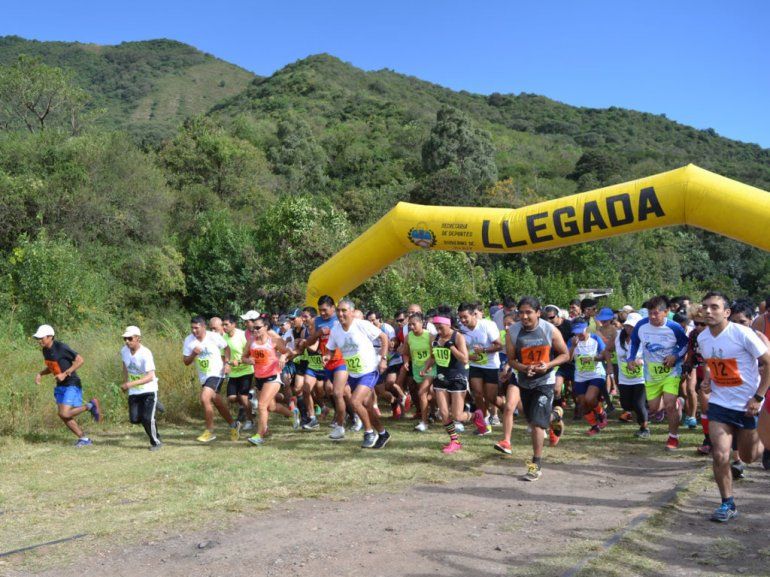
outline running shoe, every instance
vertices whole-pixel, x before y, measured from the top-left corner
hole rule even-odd
[[[353,419],[353,424],[350,429],[351,429],[351,431],[357,432],[361,430],[363,426],[363,424],[359,416],[355,415]]]
[[[461,433],[465,432],[465,429],[464,424],[458,421],[453,422],[455,426],[455,430],[457,433]]]
[[[301,421],[299,408],[295,407],[292,412],[292,426],[293,430],[298,430],[300,427]]]
[[[378,436],[377,432],[371,431],[373,432],[365,432],[364,434],[363,441],[360,448],[373,448],[375,447]]]
[[[248,438],[247,441],[253,445],[257,446],[262,445],[264,444],[264,440],[259,433],[256,434]]]
[[[741,479],[745,479],[745,465],[740,461],[733,461],[730,468],[733,480]]]
[[[699,454],[704,455],[710,455],[711,453],[712,447],[710,442],[704,439],[704,440],[701,446],[700,446],[696,449]]]
[[[676,451],[679,447],[679,439],[671,436],[669,435],[668,439],[665,445],[665,450],[668,451]]]
[[[723,503],[716,509],[715,509],[710,518],[711,520],[716,522],[725,523],[729,521],[729,520],[738,516],[737,510],[733,507],[731,507],[727,504]]]
[[[230,441],[238,441],[242,425],[240,421],[235,421],[230,428]]]
[[[762,459],[762,465],[765,470],[770,470],[770,450],[766,448],[763,452]]]
[[[511,455],[512,453],[511,445],[507,440],[502,440],[497,443],[494,446],[495,449],[507,455]]]
[[[562,435],[564,427],[563,420],[563,416],[564,412],[562,408],[557,406],[553,408],[552,415],[552,420],[551,427],[554,433],[558,438]]]
[[[473,422],[477,429],[477,435],[487,435],[487,424],[484,417],[483,412],[478,408],[473,415]]]
[[[560,439],[560,437],[556,435],[553,429],[553,427],[549,427],[548,432],[548,436],[549,444],[552,448],[553,447],[557,445]]]
[[[81,438],[76,442],[75,447],[77,448],[81,448],[93,445],[92,441],[88,438]]]
[[[634,434],[638,439],[642,439],[645,440],[650,439],[651,435],[650,430],[648,429],[638,429]]]
[[[247,420],[244,424],[242,430],[245,431],[250,431],[254,429],[254,422],[249,420]]]
[[[396,401],[395,401],[391,403],[392,414],[392,418],[395,419],[400,419],[402,416],[402,409],[400,404]]]
[[[414,430],[420,432],[424,432],[428,430],[428,426],[425,422],[421,421],[414,427]]]
[[[689,428],[687,429],[693,429],[697,428],[698,424],[697,420],[693,417],[689,416],[685,416],[683,420],[683,424]]]
[[[162,443],[158,443],[157,445],[151,445],[149,446],[149,450],[153,452],[157,451],[161,449],[163,445]]]
[[[319,424],[318,420],[314,415],[309,421],[303,424],[302,424],[301,428],[304,430],[318,430],[320,425]]]
[[[462,447],[461,442],[453,440],[442,448],[442,452],[446,454],[450,454],[459,451]]]
[[[102,421],[102,414],[100,408],[100,404],[97,398],[93,398],[88,402],[91,404],[91,408],[89,410],[94,421],[98,423]]]
[[[318,405],[315,405],[314,412],[314,413],[316,417],[320,416],[322,412],[322,408]]]
[[[527,468],[527,472],[520,478],[523,480],[533,482],[538,480],[542,476],[542,472],[540,466],[536,464],[531,462],[526,463]]]
[[[589,436],[594,436],[601,432],[600,426],[596,425],[592,425],[586,433]]]
[[[342,441],[345,437],[345,429],[341,426],[337,425],[333,427],[332,431],[329,436],[330,439],[336,441]]]
[[[632,413],[628,411],[623,411],[618,418],[619,421],[627,423],[633,422],[634,419]]]
[[[386,446],[390,439],[390,435],[387,431],[383,431],[383,432],[379,434],[376,442],[373,448],[376,449],[380,449]]]
[[[203,443],[207,443],[212,441],[216,439],[216,435],[211,431],[207,430],[203,430],[205,431],[196,439],[199,442]]]
[[[156,413],[161,414],[165,413],[165,407],[161,401],[157,399],[156,408]]]
[[[608,422],[607,412],[604,412],[599,415],[597,415],[597,426],[601,429],[607,428]]]
[[[408,412],[412,405],[411,395],[405,395],[402,400],[402,404],[403,410],[404,412]]]
[[[489,424],[492,426],[500,426],[501,422],[499,416],[497,415],[493,415],[490,419]]]
[[[253,397],[250,401],[252,409],[252,413],[255,415],[258,409],[258,399]]]
[[[661,423],[665,420],[666,416],[664,410],[663,410],[650,414],[649,420],[656,423]]]

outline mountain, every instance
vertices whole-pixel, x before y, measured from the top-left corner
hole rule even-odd
[[[115,46],[105,46],[72,42],[44,42],[26,39],[16,36],[0,37],[0,64],[11,64],[22,54],[41,58],[44,63],[71,71],[78,84],[92,96],[91,109],[102,109],[97,121],[104,126],[124,129],[141,134],[169,135],[187,116],[204,113],[217,102],[242,91],[257,77],[251,72],[202,52],[193,47],[176,41],[163,39],[135,42],[125,42]]]

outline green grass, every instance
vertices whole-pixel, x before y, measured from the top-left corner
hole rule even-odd
[[[24,436],[0,436],[0,541],[5,551],[81,533],[89,535],[70,550],[82,555],[99,548],[135,543],[148,534],[162,535],[206,526],[223,527],[236,515],[270,507],[291,498],[340,497],[364,491],[395,491],[420,483],[440,483],[479,473],[483,465],[502,459],[491,447],[494,437],[477,438],[469,434],[463,436],[464,451],[449,457],[442,455],[439,447],[446,442],[445,432],[434,426],[426,435],[412,432],[413,421],[387,422],[394,439],[384,451],[361,451],[359,433],[338,444],[326,440],[327,428],[317,433],[293,432],[285,419],[274,415],[271,427],[275,432],[264,447],[252,447],[245,441],[230,443],[224,422],[217,420],[218,441],[202,446],[194,440],[203,428],[198,420],[186,425],[158,424],[165,446],[160,452],[150,453],[143,429],[119,424],[93,425],[82,419],[95,440],[95,447],[78,451],[72,447],[74,439],[59,423]],[[583,423],[569,428],[558,450],[545,449],[544,468],[550,463],[587,461],[598,456],[609,459],[635,454],[660,456],[665,437],[661,429],[650,444],[632,440],[633,427],[616,425],[595,438],[585,437]],[[512,475],[523,473],[523,463],[530,455],[529,439],[520,423],[514,429],[514,455],[509,459]],[[15,568],[40,569],[51,566],[51,556],[34,552],[6,560]],[[694,444],[698,438],[688,433],[685,443]],[[112,410],[125,412],[125,404]],[[63,561],[57,549],[56,563]]]

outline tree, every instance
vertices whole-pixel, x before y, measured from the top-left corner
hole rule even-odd
[[[21,55],[15,64],[8,66],[0,66],[0,127],[7,129],[26,128],[29,132],[42,131],[49,127],[68,125],[73,134],[77,134],[80,129],[79,117],[88,99],[87,93],[73,83],[71,75],[63,69],[46,65],[36,58]]]
[[[276,172],[286,177],[290,192],[297,193],[305,192],[317,193],[326,186],[328,179],[325,172],[327,163],[327,157],[325,151],[317,142],[309,126],[301,117],[291,114],[279,122],[277,130],[278,143],[269,150],[269,158],[273,164]]]
[[[436,121],[427,140],[422,147],[422,164],[426,173],[432,174],[445,169],[454,168],[475,187],[480,188],[497,180],[497,169],[494,159],[495,149],[487,132],[477,128],[465,114],[455,108],[445,107],[437,112]]]

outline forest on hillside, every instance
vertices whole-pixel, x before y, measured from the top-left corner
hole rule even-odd
[[[620,109],[577,108],[533,94],[473,94],[454,91],[388,70],[365,72],[328,55],[310,56],[263,79],[180,43],[162,40],[106,47],[77,44],[31,42],[15,37],[0,38],[0,291],[0,309],[22,328],[42,322],[71,324],[108,318],[121,320],[161,319],[176,314],[238,312],[251,308],[285,309],[303,304],[304,284],[310,272],[402,200],[443,205],[517,207],[692,164],[770,191],[770,150],[720,137],[714,130],[697,130],[655,115]],[[617,289],[609,304],[638,303],[657,292],[697,295],[709,288],[757,298],[770,293],[770,257],[762,251],[698,229],[674,227],[522,256],[424,252],[409,255],[365,283],[351,295],[363,305],[389,313],[412,299],[428,305],[533,294],[562,305],[582,286],[608,286]]]

